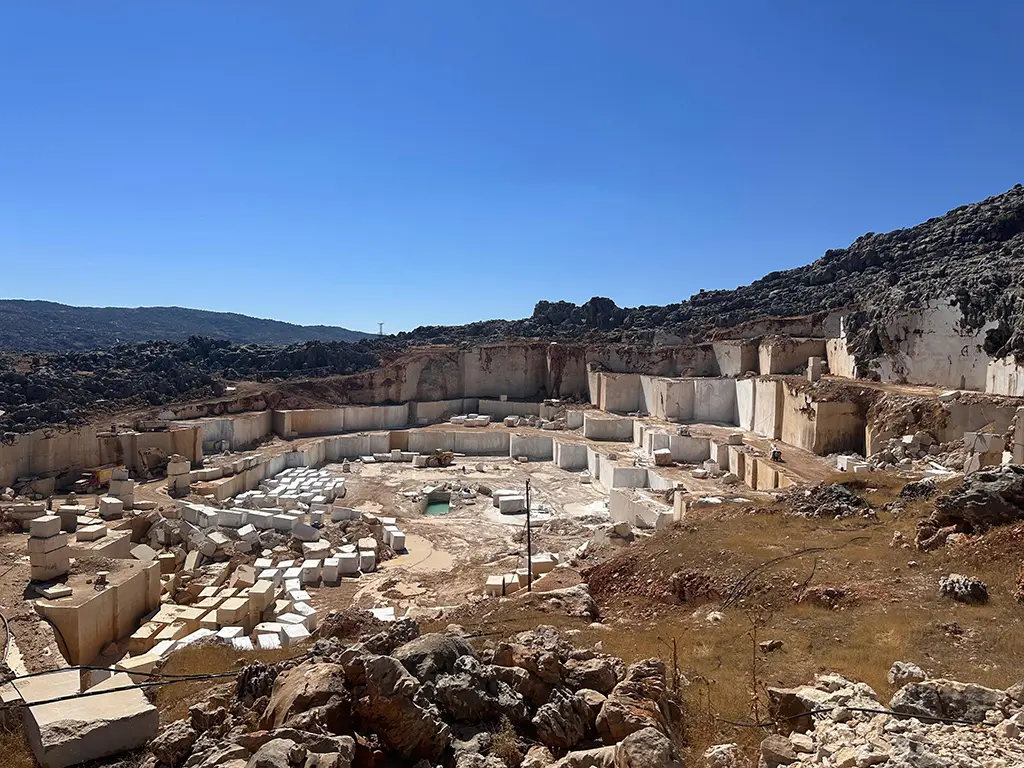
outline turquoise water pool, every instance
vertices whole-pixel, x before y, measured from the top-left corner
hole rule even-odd
[[[427,505],[424,511],[425,515],[437,516],[449,514],[450,508],[450,503],[446,501],[440,501],[436,502],[432,502]]]

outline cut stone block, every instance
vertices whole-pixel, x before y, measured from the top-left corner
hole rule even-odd
[[[161,627],[155,623],[149,622],[140,627],[128,638],[126,650],[133,656],[141,655],[149,651],[156,643],[156,635],[159,631]]]
[[[149,702],[141,689],[129,687],[135,685],[128,674],[118,673],[90,689],[91,695],[48,704],[31,705],[31,701],[40,701],[77,693],[79,686],[79,670],[31,679],[53,682],[52,678],[67,675],[62,688],[33,693],[26,680],[18,684],[18,691],[29,705],[25,713],[25,727],[28,741],[39,763],[47,768],[63,768],[136,749],[155,738],[159,725],[158,709]]]
[[[50,600],[54,600],[62,598],[69,597],[73,594],[73,588],[62,585],[53,585],[46,587],[38,586],[34,589],[45,599]]]
[[[280,636],[271,634],[261,634],[256,636],[257,647],[261,650],[276,650],[282,647]]]
[[[217,622],[223,626],[241,624],[248,612],[248,597],[244,598],[235,597],[225,600],[217,610]]]
[[[255,610],[261,612],[267,609],[273,602],[276,589],[275,585],[269,581],[259,580],[250,588],[248,597],[250,610]]]
[[[54,579],[66,574],[70,569],[70,561],[69,550],[65,547],[51,552],[30,554],[30,578],[34,581],[46,581]]]
[[[136,683],[144,682],[149,679],[149,675],[161,660],[159,656],[147,653],[123,659],[115,664],[114,669],[119,672],[125,672]]]
[[[319,540],[320,534],[319,530],[307,524],[296,521],[293,525],[291,531],[293,536],[297,539],[304,542],[311,542]]]
[[[35,553],[45,553],[50,552],[64,548],[68,546],[68,537],[66,533],[60,533],[60,534],[46,538],[29,537],[28,542],[28,551],[30,554]]]
[[[361,551],[359,553],[359,570],[365,573],[371,572],[375,569],[376,561],[376,554],[372,551]]]
[[[30,520],[29,525],[30,536],[37,538],[47,538],[56,537],[61,531],[61,518],[56,515],[44,515]]]
[[[229,641],[239,637],[245,636],[245,632],[243,627],[235,626],[228,626],[220,629],[217,633],[217,637],[222,640]]]
[[[76,540],[80,542],[87,542],[99,540],[107,535],[107,527],[103,524],[96,524],[83,527],[76,532]]]
[[[307,627],[300,625],[285,625],[282,630],[281,642],[284,647],[290,647],[298,644],[309,638],[311,634]]]
[[[524,495],[509,495],[507,496],[502,496],[498,498],[498,508],[500,513],[505,514],[512,514],[525,511],[526,507],[526,500]]]
[[[233,639],[231,642],[234,649],[238,651],[251,651],[255,650],[252,641],[249,637],[239,637]]]
[[[283,580],[283,574],[279,569],[273,568],[263,570],[258,573],[258,580],[264,580],[272,582],[275,586],[280,586]]]
[[[98,506],[99,516],[105,520],[113,520],[123,518],[123,511],[125,507],[124,501],[120,498],[116,498],[112,496],[106,496],[99,499]]]
[[[137,560],[144,562],[151,562],[156,558],[157,554],[152,548],[145,544],[139,544],[131,549],[131,556]]]
[[[339,554],[337,558],[339,571],[340,575],[358,575],[360,568],[360,557],[358,552],[346,553]]]
[[[330,556],[332,547],[329,541],[304,542],[302,546],[303,555],[306,560],[321,560]]]
[[[307,602],[295,602],[292,609],[293,613],[300,615],[304,618],[304,624],[310,632],[316,629],[318,621],[317,622],[318,612]]]

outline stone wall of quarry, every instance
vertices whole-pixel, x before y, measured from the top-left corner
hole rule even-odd
[[[149,432],[123,431],[112,433],[89,426],[65,431],[46,429],[17,435],[9,442],[0,443],[0,486],[13,485],[19,476],[52,476],[74,474],[84,469],[111,464],[122,464],[132,471],[142,469],[141,452],[152,448],[166,456],[178,453],[193,462],[202,461],[202,426],[198,423],[185,426],[172,426],[166,430]]]
[[[170,431],[104,433],[91,426],[65,431],[50,429],[17,435],[0,444],[0,484],[11,485],[18,477],[68,475],[92,466],[123,462],[131,469],[139,468],[139,452],[151,448],[201,463],[203,452],[251,448],[270,435],[291,438],[393,430],[439,422],[451,415],[480,412],[498,419],[508,415],[551,417],[551,407],[538,401],[544,397],[588,400],[605,412],[622,414],[645,413],[666,421],[730,424],[819,453],[868,450],[886,433],[885,425],[867,425],[864,408],[832,398],[786,392],[781,379],[763,376],[722,377],[720,373],[767,367],[789,374],[806,368],[805,353],[826,356],[832,369],[843,374],[864,369],[842,336],[836,338],[725,340],[699,345],[656,347],[525,342],[483,345],[466,349],[440,346],[415,349],[373,371],[330,379],[327,385],[336,407],[288,408],[288,394],[269,392],[161,408],[157,413],[170,424]],[[891,353],[877,362],[875,375],[942,386],[967,385],[996,394],[1024,396],[1024,368],[1011,359],[991,360],[978,350],[979,333],[959,333],[956,309],[943,302],[893,324]],[[1000,428],[1013,408],[973,401],[957,404],[935,437],[946,442],[960,437],[964,431]],[[474,454],[473,441],[486,438],[461,438],[467,445],[448,449]],[[934,321],[937,331],[928,331],[927,322]]]

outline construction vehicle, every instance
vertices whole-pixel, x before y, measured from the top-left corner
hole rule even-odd
[[[428,456],[426,462],[427,467],[436,468],[447,467],[451,465],[454,459],[454,452],[447,450],[442,450],[438,449]]]
[[[110,464],[99,467],[87,468],[80,473],[80,478],[73,483],[73,491],[76,493],[94,493],[103,488],[108,487],[112,478],[112,472],[120,465],[114,464]]]

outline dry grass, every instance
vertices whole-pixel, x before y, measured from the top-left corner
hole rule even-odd
[[[34,768],[38,765],[27,742],[23,728],[11,729],[0,729],[0,752],[3,756],[2,763],[5,768]]]
[[[510,768],[514,768],[521,763],[523,756],[519,749],[515,728],[507,716],[502,716],[498,730],[493,735],[491,750],[490,754],[502,760]]]
[[[808,519],[780,515],[777,507],[764,514],[720,510],[619,552],[625,574],[635,573],[637,562],[646,564],[635,596],[629,589],[599,599],[605,619],[603,629],[590,628],[584,620],[519,608],[514,598],[497,605],[491,601],[453,619],[484,639],[549,624],[573,631],[577,645],[602,644],[603,650],[631,662],[656,655],[671,663],[671,640],[676,639],[681,672],[690,683],[687,689],[689,758],[696,759],[709,744],[732,740],[753,747],[764,734],[760,729],[731,726],[722,720],[749,722],[766,716],[764,685],[802,685],[821,672],[836,672],[871,685],[884,698],[893,693],[885,679],[890,665],[899,659],[915,662],[934,674],[1005,688],[1024,676],[1024,607],[1012,600],[1017,564],[1004,557],[988,560],[947,550],[925,553],[890,546],[894,530],[913,540],[917,519],[931,508],[928,500],[909,501],[898,518],[881,512],[881,521]],[[727,591],[745,575],[768,560],[809,548],[825,548],[759,570],[742,598],[726,606],[721,597],[699,604],[683,604],[657,597],[645,579],[666,579],[679,568],[706,573]],[[986,606],[966,606],[938,596],[938,577],[951,571],[971,573],[987,581],[992,597]],[[804,582],[811,586],[829,585],[846,589],[851,597],[838,611],[796,602]],[[847,484],[877,505],[896,499],[903,482],[881,476]],[[780,639],[784,647],[767,655],[756,650],[756,641]],[[711,625],[705,618],[709,610],[722,610],[726,619]]]
[[[184,649],[171,655],[161,671],[166,674],[181,675],[199,675],[236,672],[243,667],[258,661],[270,664],[276,663],[297,654],[296,650],[265,651],[242,653],[226,645],[205,645]],[[155,703],[160,711],[161,722],[165,724],[186,716],[190,707],[207,697],[215,687],[234,684],[233,678],[225,678],[182,682],[156,688]]]

